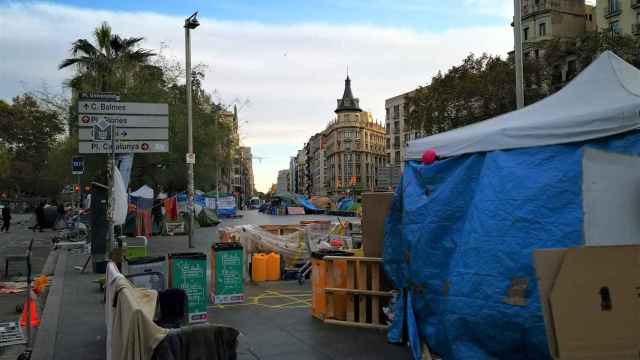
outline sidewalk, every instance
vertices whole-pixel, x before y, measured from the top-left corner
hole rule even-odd
[[[238,329],[242,334],[239,340],[238,359],[409,359],[410,355],[404,347],[387,344],[385,334],[379,331],[328,325],[312,317],[309,310],[310,296],[309,282],[302,287],[295,282],[275,282],[262,285],[249,286],[245,291],[248,298],[245,304],[236,306],[209,306],[209,322],[229,325]],[[76,359],[100,360],[105,359],[106,339],[103,296],[94,280],[101,276],[94,274],[81,274],[73,267],[82,265],[86,259],[86,255],[66,253],[64,257],[64,278],[55,280],[64,282],[59,294],[59,312],[55,326],[50,329],[40,329],[43,337],[55,351],[47,357],[40,358],[57,360]],[[208,253],[211,245],[217,238],[217,228],[197,228],[194,237],[194,249],[187,248],[187,236],[155,237],[149,241],[149,255],[165,255],[169,253],[196,251]],[[236,225],[248,221],[272,222],[272,219],[256,219],[256,213],[242,220],[224,221]],[[278,217],[280,222],[299,222],[299,218]],[[44,311],[54,312],[55,306]]]

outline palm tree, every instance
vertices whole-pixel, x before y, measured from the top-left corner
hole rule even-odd
[[[77,69],[77,73],[68,83],[70,87],[79,91],[111,91],[126,92],[127,87],[135,72],[147,63],[148,59],[156,54],[149,50],[138,48],[138,44],[142,41],[143,37],[122,38],[116,34],[112,34],[112,28],[104,21],[99,27],[94,30],[95,45],[86,39],[79,39],[72,44],[71,52],[73,57],[66,59],[59,64],[59,70],[75,65]]]

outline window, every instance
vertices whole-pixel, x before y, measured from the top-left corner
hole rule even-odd
[[[388,108],[386,108],[386,119],[389,120],[390,116],[390,109]]]
[[[391,148],[390,139],[391,138],[387,138],[386,141],[386,148],[389,149]]]
[[[399,148],[400,144],[400,136],[395,136],[394,139],[394,148]]]
[[[524,28],[523,31],[523,40],[525,41],[529,40],[528,39],[529,28]]]
[[[609,13],[614,13],[620,10],[620,7],[619,0],[609,0]]]
[[[405,134],[404,137],[404,141],[405,147],[407,143],[411,140],[410,138],[410,134]]]
[[[400,151],[396,151],[395,154],[395,163],[398,164],[401,162],[400,156],[401,158]]]
[[[566,79],[569,80],[573,78],[576,75],[577,71],[576,60],[569,60],[567,64],[567,68]]]
[[[539,26],[539,36],[541,37],[546,36],[546,23],[540,23]]]
[[[539,49],[535,49],[534,51],[534,55],[536,59],[539,59],[540,53],[539,54]]]
[[[610,29],[613,34],[620,34],[621,32],[620,24],[619,21],[615,21],[610,23]]]
[[[393,110],[393,118],[395,119],[399,119],[400,115],[400,105],[394,105]]]
[[[400,123],[399,121],[395,121],[394,124],[394,133],[397,134],[399,133],[401,129],[400,128]]]

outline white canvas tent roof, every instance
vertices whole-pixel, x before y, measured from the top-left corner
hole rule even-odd
[[[149,199],[153,199],[154,197],[154,192],[152,188],[146,185],[144,185],[134,192],[130,193],[130,196],[135,197],[139,197]]]
[[[640,71],[611,52],[607,50],[560,91],[527,107],[474,124],[410,142],[407,151],[406,160],[420,159],[426,149],[435,149],[438,156],[447,157],[470,153],[549,145],[583,141],[622,133],[640,128]]]

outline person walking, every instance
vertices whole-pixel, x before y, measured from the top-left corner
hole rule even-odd
[[[41,233],[43,231],[45,223],[45,211],[44,213],[45,202],[41,202],[39,206],[35,209],[36,223],[33,228],[34,233],[35,232],[37,227]]]
[[[6,203],[2,209],[2,216],[3,224],[1,230],[0,228],[0,232],[9,232],[10,224],[12,218],[11,216],[11,212],[10,207],[8,203]]]

